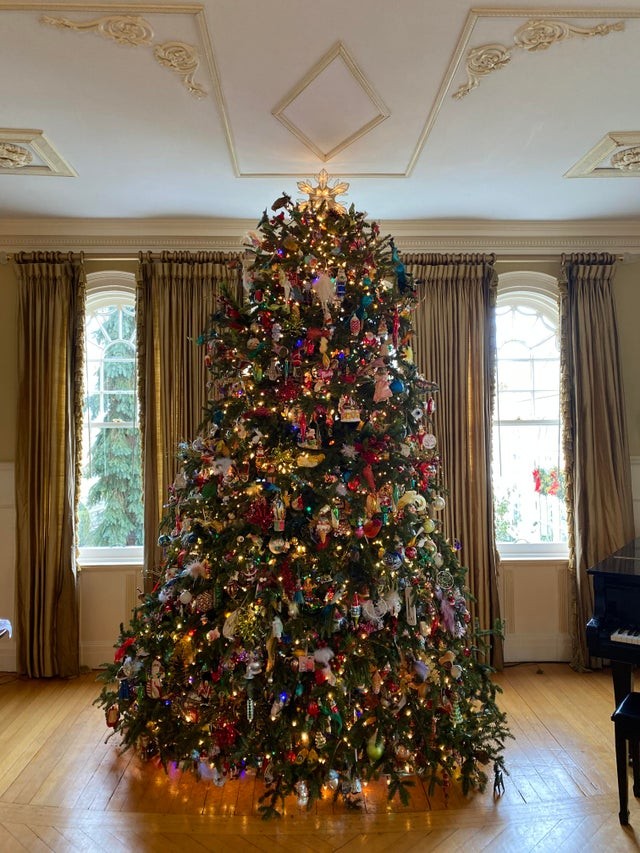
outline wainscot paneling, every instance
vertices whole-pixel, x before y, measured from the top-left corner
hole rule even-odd
[[[571,651],[571,642],[569,634],[569,590],[567,564],[565,560],[503,559],[500,566],[499,584],[502,618],[505,624],[505,638],[504,651],[506,663],[529,661],[569,661]]]
[[[82,666],[95,669],[113,660],[115,643],[118,638],[120,623],[128,624],[133,610],[137,603],[138,590],[142,588],[142,567],[127,565],[100,565],[98,566],[83,566],[79,574],[80,608],[80,661]]]

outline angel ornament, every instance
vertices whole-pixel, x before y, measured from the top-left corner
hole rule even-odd
[[[375,377],[375,384],[373,400],[375,403],[382,402],[393,396],[393,393],[390,387],[389,375],[384,367],[380,367],[376,370]]]
[[[332,281],[326,271],[320,271],[318,277],[314,283],[314,289],[322,308],[325,318],[330,318],[328,305],[335,295],[334,286]]]

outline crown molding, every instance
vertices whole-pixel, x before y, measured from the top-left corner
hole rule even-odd
[[[138,251],[185,250],[238,251],[242,249],[244,234],[256,228],[256,219],[126,219],[17,218],[1,220],[0,253],[45,249],[114,255],[123,253],[135,255]],[[579,251],[611,251],[615,253],[640,253],[640,218],[626,219],[547,221],[459,220],[384,220],[380,222],[382,233],[392,233],[399,248],[405,251],[440,251],[445,252],[488,251],[503,255],[527,253],[535,255]]]

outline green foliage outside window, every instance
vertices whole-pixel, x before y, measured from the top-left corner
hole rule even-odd
[[[137,424],[136,372],[134,340],[135,320],[132,309],[128,311],[121,306],[110,306],[94,315],[97,321],[89,324],[88,337],[103,353],[102,359],[92,361],[90,368],[90,391],[86,398],[85,418],[90,426],[85,433],[85,442],[88,434],[90,443],[88,458],[83,467],[83,477],[89,485],[80,507],[79,541],[81,546],[100,547],[141,546],[143,522],[140,436]]]

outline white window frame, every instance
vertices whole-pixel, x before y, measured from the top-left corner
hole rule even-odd
[[[135,274],[124,271],[110,270],[87,274],[87,292],[85,312],[97,308],[117,304],[126,296],[129,303],[132,294],[135,301],[136,285]],[[143,546],[101,547],[85,547],[78,547],[78,561],[81,567],[106,566],[108,565],[137,568],[143,565]]]
[[[557,278],[542,272],[527,270],[505,272],[498,275],[497,307],[517,296],[519,304],[529,307],[550,317],[552,310],[559,324],[559,317],[557,310],[559,295]],[[533,560],[546,559],[551,560],[566,559],[568,555],[568,543],[527,543],[512,542],[508,543],[495,543],[501,558],[512,560]]]

